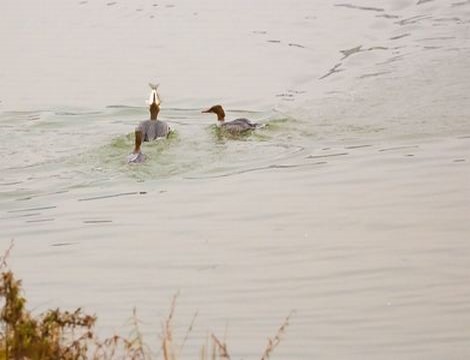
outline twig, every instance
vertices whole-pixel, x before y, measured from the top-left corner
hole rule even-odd
[[[12,239],[9,246],[4,253],[2,257],[0,257],[0,269],[1,269],[8,266],[7,265],[6,259],[8,258],[11,251],[14,245],[14,240]]]
[[[187,330],[184,338],[181,345],[178,353],[178,357],[179,357],[184,347],[185,343],[187,340],[191,331],[192,331],[195,321],[198,315],[198,312],[196,312],[193,317],[191,322]]]
[[[172,339],[172,333],[171,326],[175,309],[176,305],[176,301],[178,296],[179,296],[179,292],[173,296],[172,304],[171,305],[170,312],[167,319],[165,323],[165,332],[171,342]]]
[[[176,305],[176,300],[179,295],[179,292],[174,295],[171,306],[169,314],[165,322],[163,329],[163,341],[162,346],[164,358],[166,360],[174,360],[175,358],[172,348],[172,343],[173,339],[172,332],[172,322],[175,309]]]
[[[231,359],[229,354],[228,353],[226,344],[221,342],[214,334],[211,334],[211,336],[214,342],[217,346],[219,350],[219,355],[222,359],[223,358],[230,360]]]
[[[138,354],[139,352],[142,357],[142,359],[146,359],[146,354],[144,348],[143,338],[139,328],[139,322],[137,316],[137,311],[135,307],[134,306],[133,313],[133,318],[132,316],[133,323],[135,330],[136,339],[135,340],[137,344],[137,352]]]
[[[291,317],[294,313],[296,311],[291,311],[279,328],[276,334],[273,339],[269,338],[268,339],[268,343],[263,354],[261,358],[261,360],[265,360],[269,359],[271,354],[274,350],[279,344],[280,343],[282,334],[284,333],[286,328],[289,324],[289,321]]]

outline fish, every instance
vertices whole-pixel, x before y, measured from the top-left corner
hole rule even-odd
[[[151,89],[151,91],[149,96],[149,100],[147,102],[148,106],[149,104],[156,103],[159,107],[161,103],[160,95],[159,97],[158,90],[159,84],[148,83]]]

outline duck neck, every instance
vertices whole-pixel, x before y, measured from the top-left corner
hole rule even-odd
[[[217,114],[217,118],[219,122],[224,122],[224,114],[218,113]]]

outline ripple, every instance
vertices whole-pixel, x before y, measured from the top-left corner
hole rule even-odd
[[[312,159],[325,158],[334,157],[345,156],[350,154],[347,152],[339,152],[341,153],[336,153],[320,155],[310,155],[305,158]]]
[[[82,112],[76,111],[59,111],[54,113],[54,114],[58,116],[77,116],[96,115],[101,115],[104,113],[100,111],[80,111]]]
[[[67,246],[76,245],[77,243],[68,242],[64,242],[62,243],[54,243],[50,245],[53,247],[58,247]]]
[[[111,198],[126,196],[137,195],[143,195],[147,193],[144,191],[136,191],[134,192],[130,192],[120,193],[105,195],[98,196],[87,198],[83,198],[77,200],[79,201],[90,201],[106,199]]]
[[[402,26],[406,25],[415,24],[420,22],[424,20],[431,19],[432,17],[433,16],[425,15],[419,15],[411,17],[402,20],[396,23]]]
[[[322,162],[309,163],[293,164],[275,164],[264,166],[256,167],[228,172],[215,175],[193,176],[186,176],[183,178],[190,180],[212,179],[230,177],[235,175],[239,175],[254,172],[266,170],[279,169],[289,169],[296,168],[307,167],[326,164],[327,162],[322,161]]]
[[[0,183],[0,186],[6,186],[17,185],[23,183],[23,181],[10,181],[12,182]]]
[[[406,33],[404,34],[398,35],[390,38],[391,41],[396,40],[411,36],[411,34],[410,33]]]
[[[453,4],[450,6],[454,7],[458,7],[468,5],[470,4],[470,0],[466,0],[468,1],[463,1],[455,3],[451,3]]]
[[[388,71],[384,71],[382,72],[370,73],[359,76],[360,79],[364,79],[373,77],[377,77],[383,75],[389,74],[392,73]]]
[[[428,41],[445,40],[455,40],[456,38],[452,36],[438,36],[436,37],[428,37],[420,39],[420,41]]]
[[[376,15],[376,17],[390,19],[397,19],[401,17],[397,15],[383,14],[379,14],[381,15]]]
[[[31,217],[41,215],[41,213],[30,213],[28,214],[24,214],[12,216],[9,216],[0,218],[0,219],[4,220],[9,219],[15,219],[20,218]]]
[[[352,9],[362,10],[367,11],[382,12],[386,11],[382,8],[368,7],[355,5],[344,3],[346,4],[336,4],[333,6],[340,7],[344,7]]]
[[[46,218],[44,219],[38,219],[30,220],[26,220],[26,223],[35,223],[50,222],[56,220],[53,218]]]
[[[340,50],[340,52],[345,56],[340,60],[343,60],[354,54],[358,53],[362,51],[362,45],[360,45],[358,46],[350,49]]]
[[[345,149],[356,149],[363,148],[372,147],[372,145],[368,144],[363,144],[361,145],[356,145],[346,146]]]
[[[419,148],[419,145],[411,145],[409,146],[399,146],[387,148],[383,148],[378,150],[380,152],[384,152],[400,150],[415,149]]]
[[[305,48],[305,46],[295,43],[288,43],[288,46],[292,47]]]
[[[57,208],[57,206],[45,206],[41,207],[29,208],[23,209],[9,210],[8,213],[28,212],[31,211],[47,210]]]
[[[118,104],[119,105],[107,105],[106,108],[115,109],[142,109],[142,107],[126,105],[122,105]]]
[[[112,220],[106,220],[96,219],[94,220],[84,220],[83,223],[88,224],[95,224],[108,223],[112,223]]]
[[[343,63],[338,63],[332,67],[326,74],[319,78],[321,80],[326,78],[336,73],[338,73],[345,70],[341,69],[339,69],[342,64]]]

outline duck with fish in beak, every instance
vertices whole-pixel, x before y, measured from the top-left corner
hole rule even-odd
[[[149,101],[149,107],[150,119],[140,122],[135,131],[135,144],[133,152],[128,158],[128,162],[139,162],[143,161],[143,155],[141,151],[141,146],[143,142],[147,142],[168,137],[171,132],[169,125],[164,121],[158,120],[157,118],[160,111],[160,107],[161,101],[157,90],[159,85],[149,84],[152,90],[151,91]]]

